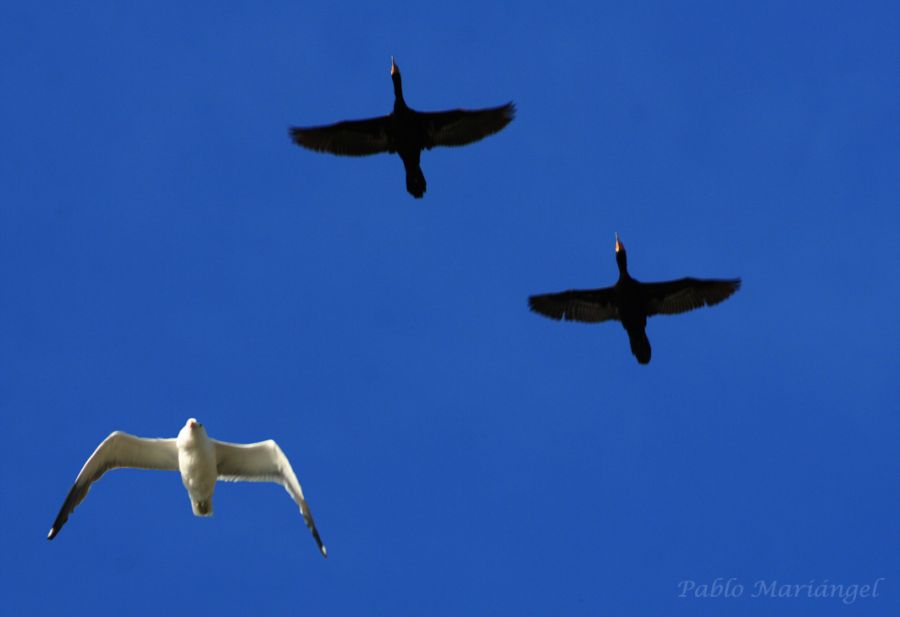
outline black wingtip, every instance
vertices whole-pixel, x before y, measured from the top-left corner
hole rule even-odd
[[[47,535],[47,539],[51,540],[56,537],[56,536],[67,521],[69,512],[68,511],[71,497],[67,497],[67,499]],[[76,487],[73,487],[73,492]],[[69,495],[71,496],[71,490]]]
[[[533,312],[544,317],[559,321],[564,317],[564,311],[560,311],[554,310],[554,306],[546,301],[545,295],[533,295],[528,297],[528,307]]]
[[[513,101],[509,101],[504,108],[505,115],[509,122],[516,118],[517,109],[516,105]]]
[[[323,557],[327,559],[327,549],[320,537],[317,530],[315,528],[311,528],[312,534]]]

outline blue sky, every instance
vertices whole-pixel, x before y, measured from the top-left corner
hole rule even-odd
[[[0,566],[10,613],[246,614],[375,615],[794,615],[895,614],[900,607],[897,343],[900,122],[900,10],[895,3],[714,2],[413,4],[352,3],[142,3],[6,3],[0,9],[3,163],[0,167],[0,429],[3,435]],[[190,415],[202,420],[213,437],[234,442],[275,438],[294,464],[330,552],[323,561],[285,491],[275,485],[219,485],[212,519],[194,518],[177,474],[124,470],[105,475],[52,544],[44,537],[82,463],[109,431],[172,437]],[[391,155],[348,160],[301,150],[290,143],[286,127],[387,114],[393,101],[388,69],[393,54],[403,72],[406,101],[422,111],[517,102],[518,117],[505,131],[471,147],[423,153],[428,192],[421,202],[406,195],[401,162]],[[613,284],[613,232],[628,246],[631,273],[641,280],[741,276],[745,286],[721,306],[648,322],[653,362],[639,367],[618,324],[555,323],[527,312],[528,294]],[[869,584],[880,578],[878,599],[750,598],[755,582]],[[679,582],[733,577],[747,588],[740,598],[679,598]]]

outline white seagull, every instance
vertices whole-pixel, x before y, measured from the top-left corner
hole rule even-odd
[[[323,556],[327,558],[327,551],[320,537],[300,485],[288,459],[273,439],[251,444],[233,444],[210,439],[201,423],[191,417],[180,431],[177,438],[157,439],[140,438],[120,431],[112,432],[96,449],[81,470],[48,534],[49,541],[55,537],[67,520],[70,514],[85,498],[92,484],[107,471],[116,468],[135,468],[180,471],[183,483],[189,494],[194,514],[198,516],[213,516],[212,498],[216,481],[268,481],[281,484],[295,501]]]

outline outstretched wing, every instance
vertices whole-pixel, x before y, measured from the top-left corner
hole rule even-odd
[[[425,144],[428,149],[436,146],[460,146],[475,142],[499,131],[512,121],[515,116],[515,105],[511,102],[501,106],[477,110],[455,110],[440,112],[421,112],[425,133]]]
[[[212,440],[215,446],[217,459],[218,479],[226,481],[243,481],[272,482],[281,484],[300,507],[300,511],[317,544],[322,555],[327,558],[327,551],[320,537],[307,502],[303,495],[302,489],[289,461],[275,441],[269,440],[252,444],[234,444]]]
[[[134,468],[168,470],[179,470],[176,439],[146,439],[117,431],[110,434],[96,449],[81,470],[48,534],[48,539],[52,540],[63,526],[72,512],[85,498],[93,482],[99,479],[106,471],[116,468]]]
[[[348,156],[364,156],[388,151],[390,144],[388,135],[389,119],[386,115],[381,117],[362,120],[344,121],[329,125],[313,127],[293,127],[289,129],[290,136],[297,145],[316,151]]]
[[[535,295],[529,297],[529,306],[531,310],[547,317],[558,320],[562,319],[590,323],[594,323],[619,318],[617,308],[614,303],[613,287],[594,290],[571,290],[559,293]]]
[[[658,314],[677,314],[705,306],[710,306],[720,303],[729,297],[741,287],[741,279],[706,279],[684,278],[679,280],[653,283],[644,283],[641,288],[645,296],[648,316]]]

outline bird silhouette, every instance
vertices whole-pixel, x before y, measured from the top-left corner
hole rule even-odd
[[[420,166],[420,151],[438,146],[463,146],[480,140],[503,129],[515,116],[515,107],[512,102],[493,108],[474,110],[459,109],[439,112],[419,112],[408,107],[403,96],[400,70],[391,57],[391,77],[393,82],[395,98],[392,114],[369,119],[345,121],[323,126],[289,128],[290,136],[297,145],[316,151],[348,156],[365,156],[383,152],[398,153],[405,167],[407,191],[415,198],[421,198],[426,190],[426,181]]]
[[[650,362],[651,348],[645,330],[647,317],[660,314],[677,314],[701,307],[716,305],[729,297],[741,287],[741,279],[706,279],[686,278],[670,281],[650,283],[642,283],[631,277],[627,270],[627,256],[624,246],[616,233],[615,247],[619,278],[614,286],[591,290],[571,290],[559,293],[535,295],[529,297],[529,306],[532,311],[556,320],[562,319],[590,323],[612,320],[619,320],[628,334],[632,353],[642,365]]]

